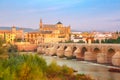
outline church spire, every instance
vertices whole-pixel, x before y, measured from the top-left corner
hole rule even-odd
[[[40,19],[40,32],[43,26],[42,19]]]

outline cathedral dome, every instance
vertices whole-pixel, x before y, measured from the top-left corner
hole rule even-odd
[[[56,24],[62,24],[60,21]]]

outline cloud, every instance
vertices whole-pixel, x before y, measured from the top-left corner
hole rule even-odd
[[[120,22],[120,19],[116,19],[112,21],[119,22]]]
[[[120,18],[116,19],[109,20],[107,21],[114,22],[120,22]]]

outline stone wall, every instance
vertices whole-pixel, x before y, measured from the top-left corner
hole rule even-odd
[[[36,51],[37,49],[37,45],[36,44],[32,44],[24,42],[20,43],[16,43],[18,50],[19,51]]]

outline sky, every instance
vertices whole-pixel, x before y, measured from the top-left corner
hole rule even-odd
[[[120,31],[120,0],[0,0],[0,26],[18,26],[22,28],[29,28],[38,29],[39,27],[39,23],[41,18],[43,22],[43,24],[55,24],[60,21],[66,26],[70,25],[72,30],[87,31]]]

